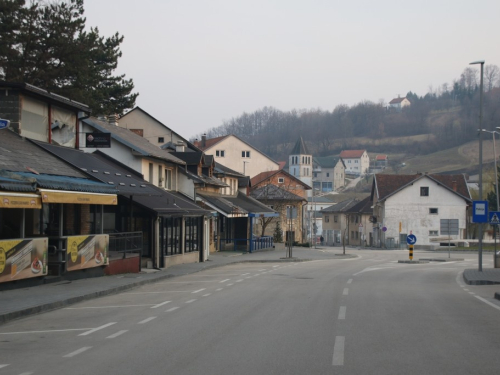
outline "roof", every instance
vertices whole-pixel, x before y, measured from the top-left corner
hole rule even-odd
[[[375,192],[379,201],[384,200],[416,181],[425,178],[429,178],[443,187],[469,201],[471,201],[470,193],[464,175],[442,175],[421,173],[423,174],[405,175],[376,174],[374,178],[372,190],[372,200]]]
[[[38,147],[30,140],[23,138],[13,131],[9,129],[0,130],[0,169],[16,172],[19,171],[34,171],[43,174],[66,176],[84,178],[87,176],[80,171],[57,158],[52,156],[42,149]]]
[[[37,141],[36,143],[41,147],[64,160],[111,187],[118,189],[118,194],[130,199],[145,208],[160,214],[208,214],[208,211],[202,209],[193,201],[186,198],[175,192],[166,191],[142,179],[142,175],[99,151],[92,153],[87,153],[77,150],[50,144],[43,143]]]
[[[190,165],[198,165],[203,162],[204,156],[203,152],[172,152],[169,154],[185,162],[185,164]]]
[[[340,154],[340,157],[343,158],[359,158],[367,151],[365,150],[342,150]]]
[[[88,125],[101,132],[110,133],[112,138],[142,155],[156,158],[181,165],[185,165],[184,161],[174,156],[169,152],[154,145],[144,138],[127,129],[102,121],[92,117],[93,118],[84,119],[83,122]]]
[[[340,202],[332,206],[326,208],[320,211],[322,213],[336,213],[347,212],[355,205],[359,202],[357,199],[351,198],[353,199],[348,199]]]
[[[400,103],[404,100],[408,98],[404,97],[402,98],[400,97],[393,99],[388,103],[391,104],[396,104]]]
[[[212,195],[201,193],[196,194],[203,202],[223,215],[229,217],[251,217],[263,215],[267,217],[275,217],[280,215],[277,212],[253,198],[249,197],[239,191],[237,196],[228,196]]]
[[[163,126],[169,131],[174,134],[178,137],[182,139],[190,149],[194,149],[193,148],[197,149],[197,147],[186,139],[177,133],[157,119],[144,110],[138,106],[137,106],[119,118],[118,122],[120,122],[120,119],[124,118],[135,111],[140,111],[149,117]]]
[[[308,151],[308,150],[302,137],[299,137],[293,149],[291,150],[290,155],[297,155],[301,154],[306,155],[311,155]]]
[[[299,196],[287,190],[275,185],[270,184],[263,186],[256,189],[252,190],[251,195],[254,198],[261,201],[279,200],[286,201],[306,201],[306,199]]]
[[[352,206],[347,209],[347,212],[353,213],[366,214],[373,214],[373,203],[370,196],[367,196],[366,198],[358,202]]]
[[[8,88],[17,89],[23,91],[28,92],[34,96],[42,98],[46,101],[60,105],[64,107],[79,110],[88,113],[92,112],[91,111],[88,105],[78,102],[57,94],[50,92],[46,90],[27,83],[12,82],[0,81],[0,88]]]
[[[226,138],[230,136],[228,135],[224,135],[226,136],[222,136],[205,140],[205,144],[206,145],[202,146],[203,139],[202,141],[198,141],[198,140],[194,142],[194,145],[198,148],[203,151],[209,148]]]
[[[233,170],[217,162],[215,162],[214,174],[226,176],[230,176],[239,178],[246,177],[241,173]]]
[[[287,162],[288,161],[279,161],[278,163],[280,171],[281,170],[286,166]]]
[[[377,155],[376,158],[376,160],[381,160],[381,161],[389,159],[388,158],[388,156],[386,155]]]
[[[291,179],[300,184],[304,187],[305,190],[310,190],[313,188],[312,187],[303,182],[299,179],[282,169],[278,170],[277,170],[262,172],[251,178],[251,182],[252,186],[255,186],[268,179],[276,175],[280,174]]]
[[[340,160],[343,164],[343,160],[339,157],[329,156],[325,157],[313,157],[313,162],[323,168],[335,168],[335,167],[339,161]]]

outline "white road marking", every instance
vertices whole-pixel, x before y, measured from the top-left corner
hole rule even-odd
[[[231,279],[227,279],[220,281],[220,283],[223,283],[228,281]]]
[[[251,274],[249,273],[245,273],[243,274],[239,275],[242,276],[243,276]]]
[[[273,265],[273,268],[281,267],[279,265]]]
[[[333,356],[332,362],[332,366],[342,366],[344,363],[344,357],[345,337],[343,336],[336,336],[335,340]]]
[[[266,271],[266,269],[261,269],[257,271],[260,271],[258,272]]]
[[[31,375],[35,373],[33,372],[26,372],[19,374],[20,375]]]
[[[358,275],[362,273],[372,271],[384,269],[391,268],[396,268],[394,267],[368,267],[361,271],[354,274],[352,275],[354,276]]]
[[[192,294],[195,294],[205,290],[207,288],[203,288],[192,292]]]
[[[346,306],[341,306],[339,310],[338,319],[341,320],[345,319],[346,315]]]
[[[93,333],[97,331],[108,327],[112,325],[116,324],[116,322],[112,322],[107,324],[106,324],[96,328],[90,330],[79,335],[80,336],[85,336]]]
[[[180,308],[178,307],[173,307],[169,309],[164,312],[171,312],[176,310]]]
[[[198,299],[192,299],[187,301],[184,303],[188,304],[193,302],[197,300]]]
[[[242,279],[240,279],[235,281],[238,283],[239,282],[245,281]]]
[[[3,368],[8,366],[11,364],[0,364],[0,368]]]
[[[216,291],[220,291],[224,289],[223,288],[220,288],[216,289]]]
[[[351,284],[353,280],[354,279],[349,279],[347,282],[347,284]]]
[[[230,283],[232,284],[227,284],[227,286],[232,286],[234,284]]]
[[[165,301],[161,303],[153,306],[151,307],[152,309],[160,307],[167,304],[171,302],[172,301]]]
[[[206,297],[211,295],[211,293],[207,293],[207,294],[202,295],[202,297]]]
[[[343,295],[348,295],[348,288],[344,288],[343,293]]]
[[[190,291],[160,291],[158,292],[137,292],[121,293],[124,294],[157,294],[174,293],[186,293]]]
[[[474,295],[476,294],[473,292],[468,291],[470,292],[467,293]]]
[[[81,328],[79,329],[69,329],[55,330],[35,331],[14,332],[10,332],[0,333],[0,335],[20,334],[40,333],[62,332],[77,331],[87,331],[91,329],[92,328]]]
[[[84,352],[92,348],[93,347],[83,347],[75,351],[63,356],[67,358],[75,356]]]
[[[150,306],[153,304],[141,304],[139,305],[123,305],[105,306],[86,307],[81,307],[67,308],[64,309],[68,309],[73,310],[84,309],[95,309],[110,308],[114,308],[133,307],[139,307]]]
[[[261,275],[258,273],[253,276],[256,276]]]
[[[105,338],[109,339],[112,339],[117,337],[129,331],[127,330],[123,330],[116,332],[117,333],[111,335]]]
[[[147,318],[139,322],[138,324],[144,324],[149,322],[157,318],[158,317],[151,317]]]
[[[498,310],[500,310],[500,306],[497,305],[481,297],[476,295],[475,297],[485,303]]]

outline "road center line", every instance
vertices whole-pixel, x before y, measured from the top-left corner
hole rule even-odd
[[[164,312],[171,312],[176,310],[180,308],[178,307],[173,307],[169,309]]]
[[[202,295],[202,297],[206,297],[211,295],[211,293],[207,293],[207,294]]]
[[[342,366],[344,363],[344,357],[345,337],[343,336],[336,336],[335,340],[333,356],[332,362],[332,366]]]
[[[9,366],[9,364],[0,364],[0,368],[3,368]]]
[[[239,275],[241,276],[245,276],[251,274],[249,273],[245,273],[243,274]]]
[[[341,306],[339,310],[338,319],[341,320],[345,319],[346,315],[346,306]]]
[[[129,331],[127,330],[123,330],[116,332],[117,333],[111,335],[105,338],[109,339],[112,339],[117,337]]]
[[[55,330],[35,331],[14,332],[10,332],[0,333],[0,335],[22,334],[41,333],[61,332],[78,331],[87,331],[91,329],[92,328],[80,328],[78,329],[67,329]]]
[[[116,324],[116,322],[112,322],[107,324],[106,324],[96,328],[90,330],[79,335],[80,336],[85,336],[93,333],[97,331],[108,327],[112,325]]]
[[[138,324],[144,324],[149,322],[157,318],[158,317],[151,317],[147,318],[139,322]]]
[[[243,281],[243,279],[240,279],[235,281],[238,282],[236,283],[241,282]]]
[[[205,290],[207,288],[203,288],[192,292],[192,294],[195,294]]]
[[[351,284],[353,280],[354,279],[349,279],[347,282],[347,284]]]
[[[231,279],[227,279],[220,281],[220,283],[223,283],[228,281]]]
[[[92,348],[93,347],[83,347],[73,352],[63,356],[64,357],[69,358],[75,356],[84,352]]]
[[[196,299],[192,299],[187,301],[184,303],[188,304],[193,302],[197,300]]]
[[[167,304],[171,302],[172,301],[167,301],[163,302],[159,304],[155,305],[151,307],[152,309],[160,307]]]
[[[232,284],[227,284],[227,286],[232,286],[234,284],[230,283]]]
[[[343,293],[343,295],[348,295],[348,288],[344,288]]]

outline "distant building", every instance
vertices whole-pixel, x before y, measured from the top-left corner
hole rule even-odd
[[[300,136],[290,154],[289,156],[288,167],[289,173],[293,176],[297,178],[306,184],[312,187],[313,181],[313,159],[312,155],[308,150],[302,138]],[[312,190],[308,191],[308,196],[312,196]]]
[[[368,172],[370,166],[370,162],[369,157],[366,150],[344,150],[340,153],[340,157],[343,159],[345,166],[345,171],[347,174],[362,175]]]
[[[403,108],[411,105],[411,102],[405,97],[401,98],[398,94],[398,98],[396,98],[392,99],[389,103],[389,108],[391,109],[402,110]]]

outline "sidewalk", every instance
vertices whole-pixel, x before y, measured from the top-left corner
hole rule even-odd
[[[286,255],[284,251],[273,250],[269,251],[259,251],[251,253],[231,252],[218,252],[210,255],[208,262],[182,264],[159,270],[146,270],[140,273],[116,275],[82,279],[71,281],[66,280],[27,288],[0,291],[0,325],[12,320],[27,316],[60,308],[79,302],[103,296],[114,294],[142,285],[152,283],[174,277],[195,273],[212,268],[224,266],[230,264],[248,262],[278,262],[305,261],[315,259],[331,259],[332,256],[313,249],[299,249],[293,248],[293,259],[283,259]]]

